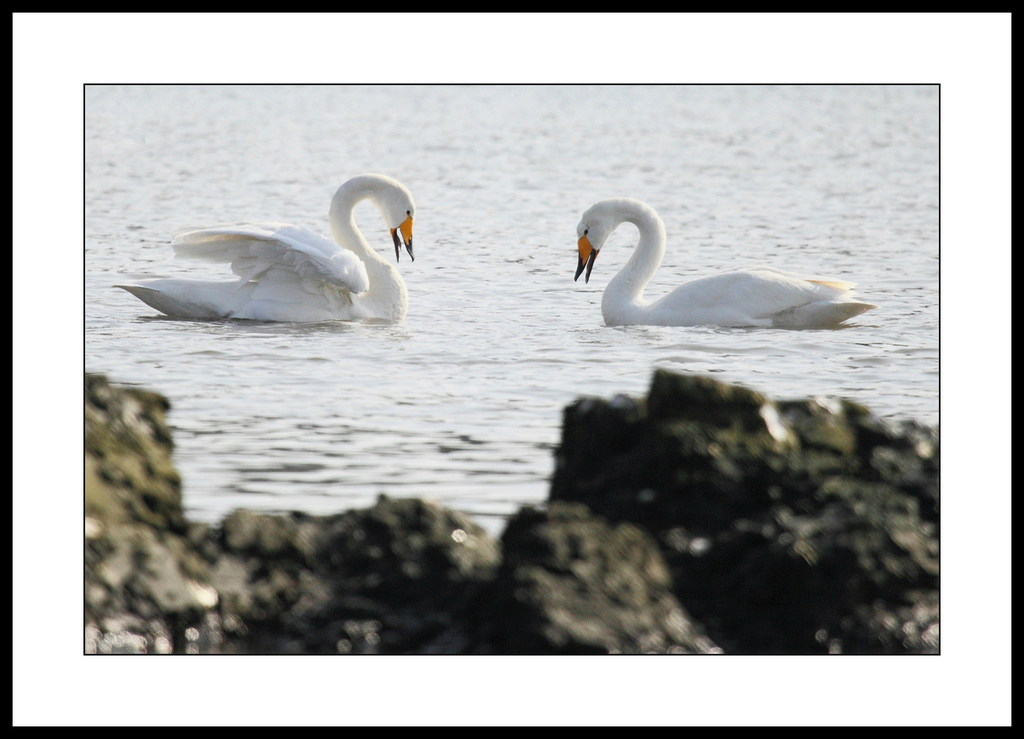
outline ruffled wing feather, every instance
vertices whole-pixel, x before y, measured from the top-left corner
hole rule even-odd
[[[369,280],[364,263],[352,252],[342,248],[332,241],[306,230],[286,224],[268,223],[264,224],[231,224],[181,232],[176,235],[172,243],[177,257],[230,264],[231,271],[240,277],[239,286],[262,277],[272,270],[278,273],[283,270],[293,273],[302,283],[309,281],[313,284],[326,283],[358,295],[369,289]]]

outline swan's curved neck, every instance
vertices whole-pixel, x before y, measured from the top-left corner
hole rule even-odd
[[[619,223],[628,222],[636,226],[639,232],[639,241],[633,253],[626,264],[607,285],[602,302],[603,309],[607,310],[609,306],[628,306],[635,309],[641,308],[647,304],[643,297],[643,290],[659,268],[665,252],[665,230],[663,222],[654,210],[645,204],[634,200],[613,201],[615,216]]]
[[[329,216],[332,235],[337,243],[355,252],[369,267],[371,262],[382,262],[390,267],[366,241],[357,227],[354,218],[354,208],[359,202],[369,199],[383,214],[383,189],[385,185],[375,178],[364,176],[350,179],[338,189],[332,199]]]
[[[364,262],[371,288],[360,296],[353,296],[353,300],[383,306],[393,306],[392,317],[398,320],[404,316],[408,305],[408,294],[405,284],[396,268],[371,247],[355,224],[354,209],[359,202],[368,199],[384,214],[383,193],[388,184],[370,176],[361,176],[349,180],[339,188],[332,199],[329,215],[330,228],[335,242],[355,253]]]

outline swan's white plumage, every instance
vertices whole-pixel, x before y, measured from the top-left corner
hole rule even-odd
[[[337,244],[319,235],[287,224],[268,223],[264,224],[233,224],[183,232],[176,235],[172,243],[176,256],[213,262],[230,263],[231,270],[245,282],[258,279],[274,267],[283,266],[305,280],[322,280],[352,293],[361,294],[369,289],[369,281],[364,264],[352,251],[339,249]]]
[[[399,230],[411,257],[412,253],[412,220],[416,210],[410,192],[397,181],[381,175],[364,175],[351,179],[339,188],[331,203],[330,224],[334,241],[298,227],[280,223],[251,223],[229,224],[179,232],[171,243],[177,257],[228,264],[238,279],[228,282],[176,279],[149,280],[133,285],[117,285],[168,316],[186,318],[230,318],[275,321],[317,321],[337,319],[379,318],[399,320],[405,316],[408,300],[405,284],[397,270],[371,248],[355,225],[352,212],[355,204],[369,198],[380,210],[395,241],[397,258]]]
[[[876,306],[854,300],[850,293],[854,283],[828,278],[797,276],[767,266],[739,269],[687,282],[658,300],[648,301],[643,296],[644,289],[660,266],[665,250],[665,231],[663,222],[651,207],[630,197],[600,201],[585,212],[577,229],[579,253],[577,279],[586,267],[588,279],[598,253],[612,231],[622,223],[629,222],[639,229],[640,239],[629,261],[609,283],[602,298],[602,313],[607,325],[657,325],[680,326],[713,325],[736,327],[816,328],[833,327]]]

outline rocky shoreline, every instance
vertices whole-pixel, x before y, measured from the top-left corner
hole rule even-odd
[[[85,375],[85,653],[256,654],[939,654],[939,443],[937,431],[915,423],[884,423],[861,406],[843,401],[775,401],[746,388],[658,370],[645,397],[580,398],[564,410],[563,431],[547,506],[521,508],[497,540],[467,517],[428,500],[381,497],[372,507],[327,516],[263,514],[239,509],[215,525],[189,522],[181,507],[181,482],[173,463],[167,399],[153,392],[111,385],[102,375]]]

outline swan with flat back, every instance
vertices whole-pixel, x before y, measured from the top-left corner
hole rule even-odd
[[[602,297],[602,314],[608,326],[633,325],[754,327],[771,328],[835,328],[850,318],[877,307],[852,298],[853,283],[834,279],[793,275],[771,267],[755,267],[733,270],[687,282],[657,300],[645,300],[644,290],[661,264],[666,248],[665,225],[652,207],[631,197],[601,200],[586,211],[577,227],[578,261],[575,279],[584,273],[588,282],[599,252],[612,232],[623,223],[632,223],[639,231],[639,241],[627,263],[609,282]]]

